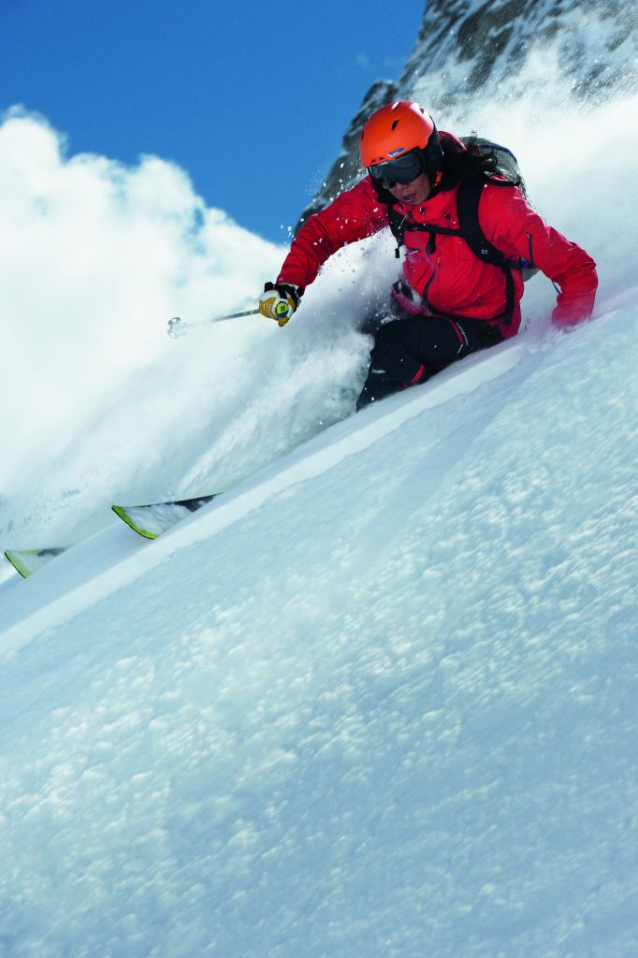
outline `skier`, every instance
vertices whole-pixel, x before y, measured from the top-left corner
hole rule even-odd
[[[465,144],[448,132],[439,132],[430,116],[416,102],[400,101],[382,107],[364,124],[360,139],[361,164],[369,174],[310,219],[297,233],[275,283],[268,282],[259,301],[259,311],[284,326],[298,307],[305,288],[315,279],[322,264],[343,245],[361,240],[390,225],[406,249],[401,278],[394,284],[389,302],[377,311],[377,331],[367,378],[357,403],[357,409],[413,384],[422,383],[454,361],[517,334],[521,321],[520,300],[523,294],[522,267],[538,267],[560,290],[551,321],[560,328],[591,317],[597,285],[596,265],[588,254],[543,221],[512,183],[494,174],[496,154],[482,151],[475,139]],[[474,230],[469,230],[461,215],[467,183],[481,179],[476,198],[478,213]]]

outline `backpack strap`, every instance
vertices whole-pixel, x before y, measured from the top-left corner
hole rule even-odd
[[[505,267],[521,270],[521,261],[508,259],[503,252],[498,249],[488,240],[480,226],[478,212],[480,200],[483,188],[488,184],[511,189],[516,184],[502,179],[494,179],[488,176],[479,174],[462,180],[457,193],[457,208],[460,230],[461,234],[470,247],[472,251],[479,259],[501,268]]]
[[[400,258],[400,248],[405,244],[405,230],[404,225],[407,217],[403,215],[394,207],[393,202],[386,201],[390,229],[397,243],[395,251],[395,258]]]
[[[515,294],[513,276],[513,270],[522,270],[522,263],[518,260],[510,260],[488,240],[480,226],[478,211],[483,188],[489,183],[496,186],[512,188],[515,184],[506,180],[494,179],[484,175],[477,175],[462,180],[457,193],[457,209],[460,229],[463,237],[474,254],[480,259],[501,269],[505,280],[505,311],[497,318],[507,325],[511,324],[515,305]]]
[[[406,225],[409,232],[426,232],[430,234],[430,241],[428,245],[428,251],[432,254],[435,250],[435,239],[436,235],[453,235],[464,237],[461,227],[456,229],[421,223],[410,222]],[[400,248],[405,242],[406,223],[407,217],[398,212],[393,205],[388,204],[388,215],[390,228],[397,242],[397,247],[395,251],[396,258],[399,258],[400,252]]]

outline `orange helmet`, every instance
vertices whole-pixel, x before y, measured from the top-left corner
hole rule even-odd
[[[438,147],[438,138],[435,125],[431,118],[415,101],[399,101],[384,106],[372,115],[364,125],[360,137],[360,150],[362,166],[368,168],[380,163],[388,162],[415,149],[425,150],[433,136]]]

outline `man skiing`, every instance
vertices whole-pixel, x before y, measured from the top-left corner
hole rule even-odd
[[[413,384],[420,383],[458,359],[517,334],[521,321],[520,300],[523,294],[522,268],[529,265],[541,270],[560,290],[551,321],[558,326],[570,326],[591,316],[597,285],[596,265],[588,254],[540,219],[514,184],[494,173],[497,161],[494,152],[485,152],[475,140],[465,143],[436,127],[429,115],[415,102],[399,101],[380,108],[364,125],[360,139],[361,162],[368,175],[307,221],[295,238],[275,283],[267,283],[259,302],[259,312],[284,326],[298,307],[305,288],[315,279],[322,264],[342,246],[363,239],[388,226],[406,247],[401,278],[394,284],[388,304],[382,309],[367,378],[357,403],[357,409]],[[467,209],[474,194],[474,220]]]

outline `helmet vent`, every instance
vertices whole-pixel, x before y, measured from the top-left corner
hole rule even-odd
[[[392,124],[391,129],[393,131],[395,130],[399,122],[399,120],[397,117]]]

